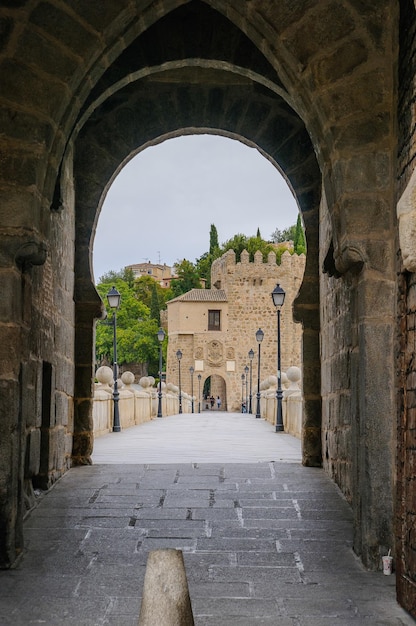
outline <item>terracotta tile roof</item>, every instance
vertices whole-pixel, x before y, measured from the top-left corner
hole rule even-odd
[[[193,289],[169,301],[169,303],[182,301],[183,302],[227,302],[227,297],[225,291],[220,289]]]

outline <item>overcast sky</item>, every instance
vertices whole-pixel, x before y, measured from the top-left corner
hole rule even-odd
[[[282,229],[296,223],[298,209],[292,194],[276,168],[256,150],[237,141],[214,135],[191,135],[168,140],[159,145],[147,148],[128,163],[119,174],[108,192],[99,219],[94,244],[93,264],[96,283],[105,272],[119,270],[127,265],[147,261],[171,265],[185,258],[193,262],[209,249],[210,224],[216,225],[220,244],[239,233],[253,237],[259,228],[263,239],[269,239],[276,228]]]

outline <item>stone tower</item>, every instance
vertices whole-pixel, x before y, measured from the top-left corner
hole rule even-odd
[[[249,262],[249,254],[244,250],[238,263],[234,251],[230,250],[214,262],[211,269],[211,279],[212,289],[194,289],[168,303],[168,327],[169,337],[167,371],[168,379],[176,381],[179,374],[176,353],[179,348],[182,352],[181,371],[181,386],[185,392],[191,393],[191,380],[188,368],[193,367],[196,375],[200,374],[202,386],[208,377],[212,377],[215,384],[213,395],[219,388],[225,395],[222,399],[224,408],[234,411],[241,410],[242,384],[242,375],[246,366],[250,368],[249,351],[253,350],[255,356],[251,363],[252,393],[256,392],[258,373],[258,345],[255,338],[256,331],[261,327],[264,337],[260,349],[260,380],[277,372],[277,330],[276,311],[270,294],[279,282],[287,294],[281,314],[282,371],[293,365],[301,366],[302,327],[293,320],[293,303],[303,278],[306,256],[291,255],[288,251],[282,255],[281,265],[277,265],[275,252],[271,252],[265,264],[261,252],[256,252],[253,262]]]

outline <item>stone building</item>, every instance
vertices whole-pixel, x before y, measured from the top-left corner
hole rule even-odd
[[[150,276],[160,284],[164,288],[169,288],[172,277],[172,268],[165,263],[163,264],[154,264],[149,261],[142,263],[134,264],[126,266],[125,270],[131,270],[135,278],[139,278],[143,276]]]
[[[208,377],[213,397],[220,396],[223,408],[234,411],[241,410],[242,397],[246,397],[245,381],[241,382],[245,367],[249,367],[252,393],[256,393],[258,381],[258,345],[254,335],[260,326],[265,336],[260,347],[260,381],[271,374],[276,375],[277,367],[277,326],[276,311],[270,294],[279,282],[286,292],[285,302],[281,312],[281,363],[283,371],[292,365],[301,366],[302,326],[294,322],[292,313],[293,303],[302,281],[305,264],[305,256],[290,255],[289,251],[283,254],[280,265],[276,264],[275,252],[269,254],[267,263],[263,263],[262,252],[256,252],[253,264],[249,262],[249,255],[247,251],[242,252],[240,262],[236,263],[235,251],[230,250],[212,264],[211,275],[212,289],[194,289],[168,302],[168,330],[169,336],[167,370],[168,379],[176,381],[179,375],[179,366],[176,354],[179,349],[182,353],[181,366],[181,388],[187,393],[197,395]],[[248,354],[251,349],[255,353],[250,367]],[[194,377],[189,374],[190,366],[194,368]]]
[[[73,464],[90,463],[93,443],[92,410],[94,326],[104,309],[93,283],[91,258],[96,224],[107,189],[123,165],[138,152],[165,139],[190,133],[217,133],[255,147],[284,174],[302,212],[308,251],[304,279],[294,305],[295,319],[303,324],[303,464],[323,467],[350,501],[354,520],[354,550],[367,567],[380,568],[380,555],[393,549],[399,601],[416,616],[416,444],[416,321],[415,180],[416,148],[416,12],[414,0],[306,0],[299,2],[260,0],[105,0],[90,3],[71,0],[3,0],[0,7],[0,269],[2,292],[0,304],[0,564],[10,568],[22,550],[24,506],[33,502],[33,485],[47,488]],[[145,228],[152,218],[138,208],[138,217]]]

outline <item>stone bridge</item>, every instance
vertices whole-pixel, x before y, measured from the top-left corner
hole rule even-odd
[[[415,342],[416,284],[414,164],[415,160],[415,8],[413,0],[305,0],[301,2],[258,0],[114,0],[81,3],[75,0],[3,0],[0,9],[0,265],[2,292],[0,308],[0,469],[0,563],[9,568],[22,552],[25,504],[30,506],[34,486],[50,487],[73,464],[90,464],[93,443],[92,412],[94,325],[104,309],[94,287],[91,265],[95,228],[106,191],[124,164],[142,149],[171,137],[193,133],[214,133],[236,139],[255,147],[283,173],[295,196],[306,228],[307,258],[304,280],[294,306],[294,317],[303,324],[304,411],[302,431],[303,465],[324,467],[350,503],[354,520],[354,549],[368,568],[380,567],[380,555],[392,547],[397,567],[398,599],[416,616],[415,434],[416,430],[416,377]]]

